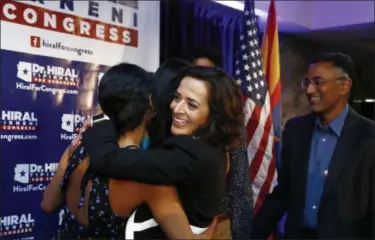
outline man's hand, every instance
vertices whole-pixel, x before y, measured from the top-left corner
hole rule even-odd
[[[81,144],[82,137],[82,133],[90,127],[91,127],[91,117],[88,117],[84,122],[82,127],[79,132],[79,133],[73,141],[72,141],[71,145],[70,149],[71,147],[71,152],[79,145]]]

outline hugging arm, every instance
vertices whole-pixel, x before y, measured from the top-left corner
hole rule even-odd
[[[212,237],[213,231],[212,226],[201,235],[194,235],[190,227],[188,219],[180,202],[177,192],[175,188],[170,186],[163,186],[143,185],[142,191],[145,195],[145,201],[148,205],[155,219],[162,228],[165,233],[169,239],[208,239]]]
[[[190,175],[195,171],[197,162],[195,155],[185,149],[190,144],[185,141],[189,137],[175,137],[169,144],[165,144],[159,149],[144,151],[145,150],[119,148],[117,141],[117,135],[113,123],[109,120],[105,120],[94,125],[83,133],[83,144],[90,157],[91,168],[96,172],[109,177],[124,180],[131,180],[149,184],[170,185],[186,184]]]

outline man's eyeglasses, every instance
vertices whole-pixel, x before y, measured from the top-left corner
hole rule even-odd
[[[310,84],[311,84],[316,87],[319,87],[329,82],[333,82],[338,81],[345,80],[348,78],[344,76],[338,78],[330,80],[326,80],[321,78],[309,79],[306,78],[301,81],[301,86],[303,89],[307,89]]]

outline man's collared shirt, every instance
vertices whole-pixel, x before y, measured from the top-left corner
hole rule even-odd
[[[335,147],[342,131],[342,129],[349,111],[349,107],[347,106],[326,128],[322,125],[319,119],[317,119],[311,143],[308,171],[307,179],[306,194],[304,216],[304,226],[315,229],[317,226],[317,216],[321,197],[323,190],[325,180],[329,173],[328,170]]]

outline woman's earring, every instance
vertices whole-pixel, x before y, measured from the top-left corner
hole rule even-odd
[[[153,107],[152,112],[153,110],[152,118],[156,116],[157,113],[155,109]]]
[[[150,123],[154,117],[155,117],[157,113],[155,109],[153,107],[151,110],[150,108],[148,115],[147,119],[147,123]],[[150,111],[153,111],[152,114]]]

